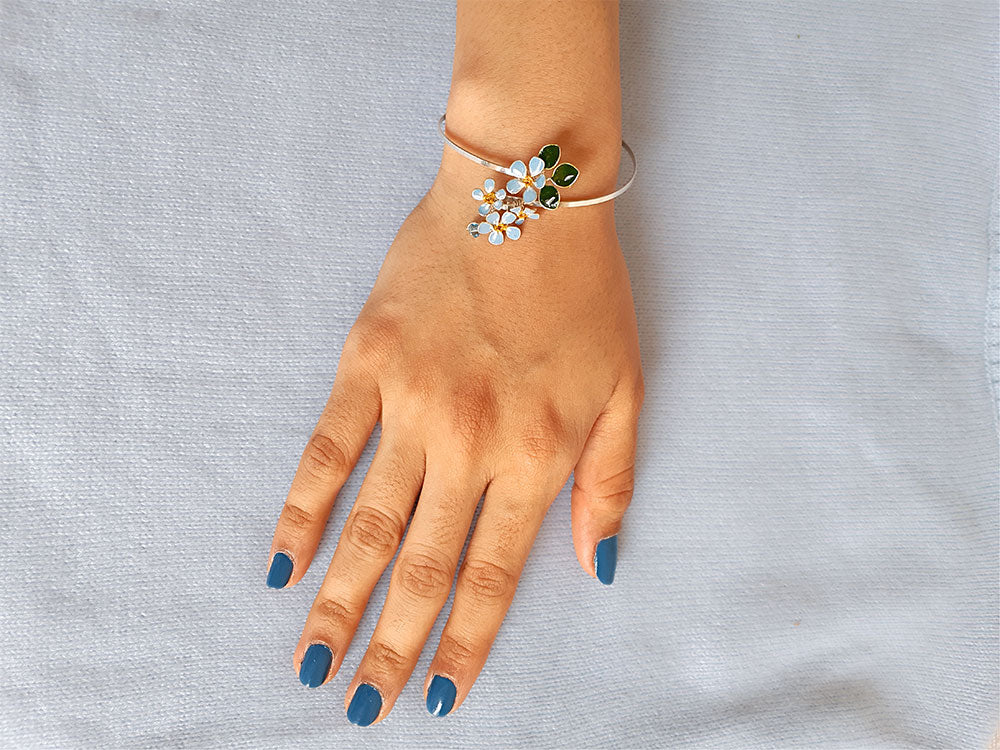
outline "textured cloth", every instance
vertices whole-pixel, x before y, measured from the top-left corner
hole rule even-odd
[[[303,689],[291,669],[292,650],[373,447],[343,493],[314,567],[300,586],[280,594],[263,586],[269,539],[299,454],[328,393],[340,348],[403,216],[431,182],[442,147],[434,128],[449,85],[454,10],[448,3],[286,2],[207,3],[196,0],[49,2],[0,2],[0,499],[2,503],[0,741],[6,747],[867,747],[983,747],[994,725],[998,696],[997,434],[987,361],[996,361],[996,319],[987,317],[997,166],[997,11],[995,2],[626,2],[621,12],[626,134],[640,157],[640,180],[616,210],[632,275],[648,386],[635,501],[623,528],[617,582],[606,589],[579,571],[570,541],[568,491],[553,504],[489,662],[464,705],[446,720],[428,717],[420,696],[430,647],[386,722],[361,730],[344,720],[343,693],[369,638],[388,584],[384,575],[339,676],[321,690]]]

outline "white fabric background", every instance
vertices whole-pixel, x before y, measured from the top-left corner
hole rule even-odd
[[[381,584],[340,676],[320,691],[301,687],[291,669],[291,652],[337,535],[331,532],[303,585],[279,594],[263,587],[269,537],[301,448],[327,395],[340,348],[399,223],[433,176],[441,148],[433,126],[448,94],[454,13],[450,3],[90,1],[69,3],[4,0],[0,5],[0,496],[2,500],[0,740],[6,747],[983,747],[994,725],[998,696],[997,435],[986,360],[996,361],[996,319],[987,312],[990,217],[997,177],[997,12],[995,2],[626,2],[622,14],[626,133],[641,158],[641,180],[618,206],[620,233],[633,276],[648,387],[636,498],[622,535],[618,580],[607,590],[579,572],[571,546],[566,492],[549,514],[491,659],[465,705],[445,721],[427,716],[420,695],[430,648],[388,719],[375,728],[355,729],[343,718],[343,693],[371,632],[386,586]],[[354,477],[330,523],[338,533],[361,477]]]

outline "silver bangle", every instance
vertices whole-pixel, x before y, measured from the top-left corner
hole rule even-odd
[[[630,188],[636,178],[637,164],[635,154],[623,139],[621,145],[631,162],[631,173],[626,182],[612,192],[595,198],[562,201],[558,188],[569,188],[579,176],[580,170],[569,162],[560,162],[561,151],[557,144],[544,145],[527,163],[518,159],[507,168],[483,158],[463,148],[450,138],[446,130],[446,115],[441,115],[438,128],[447,145],[466,158],[478,164],[511,177],[505,188],[497,188],[494,179],[486,179],[482,188],[472,191],[472,197],[480,202],[479,217],[468,225],[467,229],[472,237],[487,236],[491,244],[499,245],[506,239],[516,240],[520,237],[522,224],[528,219],[538,219],[536,208],[550,210],[597,205],[617,198]]]

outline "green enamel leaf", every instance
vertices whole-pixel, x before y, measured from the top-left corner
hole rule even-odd
[[[550,144],[543,147],[539,152],[539,156],[543,161],[545,165],[545,169],[550,169],[556,166],[559,160],[560,150],[559,146],[555,144]]]
[[[544,208],[552,210],[558,207],[560,200],[560,196],[558,190],[552,185],[547,184],[540,189],[539,196],[539,202]]]
[[[579,175],[579,170],[573,165],[569,163],[563,163],[558,165],[552,175],[552,181],[560,187],[567,187],[573,184]]]

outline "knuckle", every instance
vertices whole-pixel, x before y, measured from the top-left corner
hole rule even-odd
[[[490,376],[475,376],[466,379],[454,389],[448,410],[451,429],[465,449],[473,449],[479,446],[489,438],[499,420],[499,400],[496,386]]]
[[[399,582],[402,588],[417,598],[434,600],[446,598],[451,588],[452,574],[452,568],[438,556],[428,554],[420,552],[406,555],[400,562]]]
[[[351,351],[363,361],[374,363],[384,362],[400,349],[403,339],[402,324],[396,318],[382,314],[370,314],[358,319],[349,333],[344,348]]]
[[[300,534],[313,527],[318,520],[315,514],[292,502],[286,502],[282,510],[280,521],[286,531],[290,531],[296,534]]]
[[[468,664],[474,662],[478,651],[466,640],[447,633],[442,635],[438,649],[438,656],[447,664],[456,666]]]
[[[391,557],[398,545],[402,535],[402,524],[386,513],[369,506],[359,506],[348,518],[343,535],[354,551],[370,558],[383,559]]]
[[[615,493],[595,496],[591,497],[601,506],[615,512],[624,513],[630,504],[633,493],[632,488]]]
[[[517,578],[512,572],[494,563],[479,559],[466,560],[461,578],[463,592],[483,602],[500,602],[512,596],[516,585]]]
[[[418,407],[425,407],[433,401],[439,386],[439,379],[435,375],[433,367],[420,357],[414,357],[414,366],[400,373],[405,395],[405,401]]]
[[[309,476],[320,481],[343,475],[350,468],[350,463],[348,453],[342,441],[326,433],[316,432],[310,438],[305,449],[302,460],[303,467]]]
[[[539,415],[528,421],[527,426],[519,435],[518,452],[528,470],[550,471],[554,465],[563,463],[567,456],[567,436],[563,421],[552,403],[546,405]]]
[[[521,453],[528,464],[540,468],[549,466],[563,454],[563,442],[561,436],[554,431],[542,430],[535,430],[523,434],[521,440]]]
[[[407,661],[406,657],[393,647],[384,642],[381,641],[372,643],[369,647],[366,658],[370,661],[370,665],[375,671],[383,673],[390,673],[397,672],[405,668]]]
[[[628,506],[633,495],[635,475],[635,463],[629,463],[626,467],[610,475],[591,477],[577,477],[574,481],[575,487],[586,494],[590,501],[613,510],[619,510],[623,512]]]
[[[341,602],[328,598],[318,600],[314,607],[314,614],[320,621],[322,630],[329,631],[350,630],[357,618],[356,612]]]

